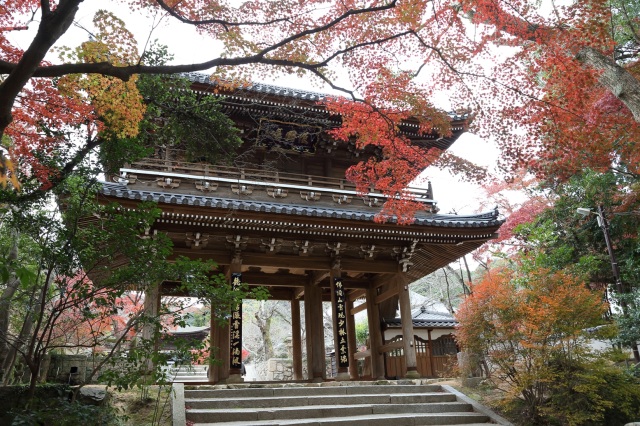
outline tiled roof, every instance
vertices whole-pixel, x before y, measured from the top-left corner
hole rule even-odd
[[[375,216],[372,212],[336,207],[328,207],[249,200],[243,200],[201,195],[183,194],[171,192],[132,189],[122,184],[103,182],[101,192],[105,195],[119,198],[180,205],[188,205],[217,208],[303,216],[333,218],[367,221],[373,221]],[[451,215],[429,214],[421,212],[417,215],[413,225],[426,226],[464,228],[480,228],[497,226],[503,223],[497,210],[475,215]]]
[[[242,86],[243,90],[251,92],[260,93],[293,98],[297,99],[315,101],[321,101],[327,98],[337,96],[324,93],[311,91],[257,82],[253,82]],[[207,84],[213,86],[217,84],[211,80],[209,75],[195,72],[181,74],[186,78],[195,83]],[[462,120],[470,118],[468,114],[461,115],[450,112],[447,114],[454,120]]]
[[[243,85],[242,89],[248,91],[259,93],[270,94],[314,101],[319,101],[328,97],[329,95],[323,93],[284,87],[271,84],[259,83],[249,83],[247,86]],[[212,85],[215,85],[215,82],[211,81],[209,75],[200,73],[191,72],[191,73],[182,74],[188,79],[193,82]]]
[[[424,306],[413,311],[412,310],[413,327],[430,328],[454,328],[458,323],[452,315],[448,313],[427,310]],[[397,328],[401,327],[401,318],[394,318],[392,319],[385,319],[384,322],[388,328]]]

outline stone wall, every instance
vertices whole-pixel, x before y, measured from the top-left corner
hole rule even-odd
[[[111,363],[107,363],[100,368],[94,375],[91,380],[86,382],[91,373],[105,358],[101,355],[94,356],[90,355],[65,355],[55,354],[50,356],[50,360],[48,364],[47,381],[49,382],[73,384],[89,383],[96,384],[101,373],[107,369],[113,369],[114,367]],[[124,363],[121,368],[128,368]]]
[[[293,380],[293,360],[289,358],[270,358],[267,363],[267,374],[266,381],[289,381]]]
[[[85,383],[85,381],[100,360],[89,355],[52,355],[47,376],[47,380],[51,382],[68,383],[74,384],[77,383]],[[97,375],[95,375],[93,382],[95,382]]]

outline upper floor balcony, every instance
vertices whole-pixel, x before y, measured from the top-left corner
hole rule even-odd
[[[378,211],[388,197],[372,188],[366,193],[358,193],[354,184],[344,179],[306,174],[290,173],[270,169],[246,168],[153,158],[146,158],[120,168],[120,174],[111,176],[110,180],[138,189],[170,193],[178,193],[226,198],[290,204],[315,205],[326,207],[343,208],[372,211]],[[430,182],[427,188],[409,188],[400,196],[409,198],[424,204],[427,211],[438,212]]]

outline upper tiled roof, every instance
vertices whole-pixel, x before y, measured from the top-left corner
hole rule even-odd
[[[242,90],[250,92],[274,95],[304,100],[317,101],[321,101],[330,97],[337,97],[336,95],[287,87],[272,84],[252,82],[242,86]],[[209,75],[195,72],[181,74],[192,82],[216,86],[215,82],[211,80]],[[463,120],[469,118],[468,114],[462,115],[450,112],[448,114],[452,120]]]
[[[458,324],[454,317],[451,314],[442,312],[430,311],[423,306],[412,311],[413,327],[436,328],[453,328]],[[396,328],[401,327],[401,318],[384,319],[385,324],[390,328]]]
[[[347,219],[365,221],[374,221],[375,213],[351,208],[314,206],[295,204],[226,198],[212,196],[185,194],[170,192],[134,189],[118,183],[103,182],[101,192],[105,195],[119,198],[180,205],[188,205],[217,208],[301,216]],[[464,228],[480,228],[497,226],[502,224],[504,220],[500,218],[497,210],[474,215],[452,215],[430,214],[419,212],[413,225],[426,226]]]
[[[289,88],[272,84],[260,83],[251,83],[242,86],[242,89],[248,91],[258,93],[270,94],[279,96],[283,96],[306,100],[319,101],[330,96],[327,94],[318,92]],[[191,73],[182,74],[191,81],[194,82],[211,85],[216,85],[207,74],[191,72]]]

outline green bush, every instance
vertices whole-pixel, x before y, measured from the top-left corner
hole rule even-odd
[[[15,426],[33,426],[37,425],[56,426],[75,426],[80,425],[103,426],[112,426],[120,424],[116,411],[108,405],[103,406],[85,405],[77,401],[70,402],[71,388],[65,384],[45,384],[37,386],[34,397],[30,400],[26,397],[29,386],[13,386],[5,388],[11,394],[3,396],[3,406],[6,410],[0,410],[0,423]]]
[[[640,419],[640,384],[630,371],[616,366],[604,358],[598,358],[586,361],[566,360],[556,360],[555,365],[556,379],[549,386],[549,398],[542,410],[543,417],[547,424],[554,424],[574,426],[591,426],[600,425],[613,426],[622,425]]]

